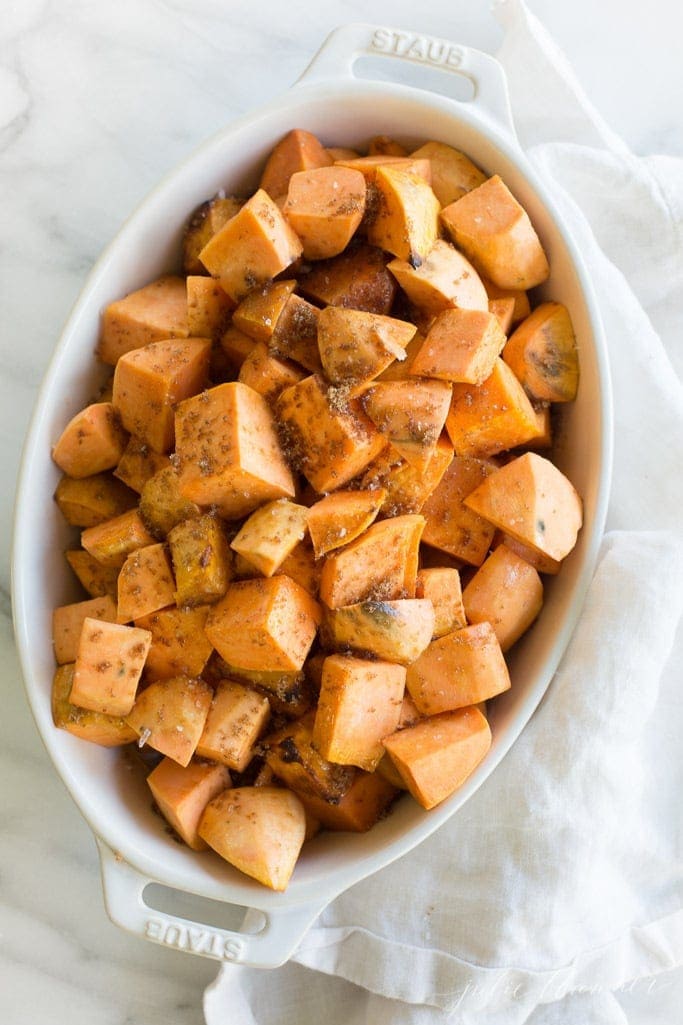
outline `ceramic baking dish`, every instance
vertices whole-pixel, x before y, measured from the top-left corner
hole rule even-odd
[[[333,32],[296,85],[282,97],[229,126],[162,182],[129,220],[96,265],[68,321],[44,380],[25,447],[16,511],[13,574],[15,628],[27,691],[38,728],[55,766],[98,840],[107,913],[120,926],[157,942],[216,958],[269,967],[285,962],[320,911],[340,892],[412,849],[455,813],[493,770],[523,729],[549,684],[577,620],[596,559],[606,510],[611,464],[611,404],[605,348],[595,299],[577,248],[563,226],[552,198],[525,158],[514,134],[503,70],[491,56],[453,43],[372,25],[353,24]],[[564,302],[571,311],[580,350],[581,380],[577,401],[564,409],[553,458],[574,483],[585,503],[585,525],[576,547],[557,578],[547,579],[546,604],[536,625],[510,655],[513,689],[492,704],[493,745],[488,757],[457,793],[428,814],[406,796],[389,816],[365,835],[325,833],[306,845],[286,893],[273,893],[236,871],[211,852],[199,855],[172,840],[155,814],[141,773],[132,773],[122,754],[84,743],[53,727],[49,702],[54,663],[50,638],[52,608],[79,597],[61,552],[75,540],[51,500],[59,475],[50,457],[51,446],[70,417],[88,400],[106,372],[92,357],[104,305],[176,266],[184,219],[196,205],[222,188],[239,193],[256,185],[263,160],[276,141],[293,126],[308,129],[330,144],[357,146],[380,132],[411,144],[434,138],[466,151],[485,171],[499,172],[531,216],[551,261],[552,275],[539,294]],[[384,57],[387,71],[399,78],[409,62],[467,78],[473,99],[463,102],[394,82],[359,79],[353,69],[359,56]],[[145,890],[152,880],[178,891],[248,908],[242,926],[233,931],[150,907]]]

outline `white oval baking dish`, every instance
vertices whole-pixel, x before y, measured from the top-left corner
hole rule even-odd
[[[414,848],[460,808],[498,764],[522,730],[546,690],[577,621],[597,555],[606,511],[611,465],[611,397],[605,347],[595,299],[577,248],[564,228],[550,196],[526,160],[515,137],[502,67],[490,56],[449,42],[357,23],[338,29],[329,37],[300,80],[286,95],[236,122],[207,143],[150,194],[97,262],[67,323],[44,380],[26,442],[18,491],[14,536],[13,595],[16,634],[29,700],[41,735],[56,768],[98,840],[107,913],[120,926],[155,941],[217,958],[266,967],[285,962],[320,911],[340,892]],[[127,768],[121,755],[80,741],[53,727],[49,702],[54,665],[51,642],[51,608],[77,597],[61,552],[74,540],[51,500],[59,475],[50,457],[51,446],[70,417],[85,403],[104,373],[92,358],[101,310],[108,303],[175,266],[185,217],[197,204],[220,189],[237,192],[256,183],[260,166],[275,142],[291,127],[306,128],[333,145],[359,145],[381,132],[411,143],[435,138],[462,149],[487,171],[500,173],[529,212],[549,255],[553,275],[540,294],[564,302],[571,311],[580,350],[581,382],[577,401],[565,410],[553,457],[583,495],[586,525],[560,576],[547,581],[546,602],[539,620],[510,656],[513,688],[492,705],[493,746],[487,759],[456,794],[428,814],[407,797],[368,834],[325,834],[306,845],[287,892],[278,894],[259,886],[209,852],[199,855],[173,842],[152,810],[145,782]],[[354,76],[354,63],[362,55],[391,57],[397,72],[406,60],[468,77],[474,89],[473,100],[464,103],[393,82],[360,80]],[[188,893],[250,908],[239,932],[218,928],[154,910],[144,902],[144,890],[151,880]]]

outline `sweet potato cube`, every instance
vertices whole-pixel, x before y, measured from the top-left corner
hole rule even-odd
[[[154,543],[156,539],[148,532],[137,510],[130,511],[83,531],[81,541],[84,548],[103,565],[108,567],[121,568],[129,553],[137,549]]]
[[[450,384],[443,380],[414,380],[388,381],[374,384],[362,394],[361,403],[368,416],[396,450],[407,462],[421,472],[425,470],[434,453],[450,407],[452,390]]]
[[[308,510],[305,506],[298,505],[285,499],[280,499],[262,506],[247,519],[229,546],[249,561],[266,577],[270,577],[279,569],[283,562],[305,535]]]
[[[180,404],[176,412],[176,451],[181,492],[187,498],[201,505],[215,505],[218,512],[226,518],[233,519],[246,515],[265,501],[281,497],[293,497],[295,492],[294,480],[282,452],[275,431],[272,414],[262,396],[247,386],[238,382],[229,382],[211,389]]]
[[[200,508],[181,493],[178,474],[173,466],[169,465],[159,471],[146,481],[141,491],[139,505],[140,516],[148,529],[158,538],[165,538],[177,524],[200,515]]]
[[[489,298],[489,302],[502,299],[512,299],[514,303],[511,322],[513,326],[528,317],[531,311],[529,299],[526,291],[522,289],[502,288],[497,285],[482,274],[481,279]]]
[[[120,357],[130,351],[164,339],[188,337],[186,284],[184,278],[166,275],[106,307],[102,318],[101,331],[97,354],[103,362],[115,365]]]
[[[435,618],[431,601],[423,599],[402,599],[394,601],[367,601],[333,609],[325,609],[321,638],[326,649],[346,651],[350,650],[405,665],[411,664],[427,647],[433,637]]]
[[[463,602],[468,622],[472,624],[487,622],[491,625],[503,652],[507,651],[531,625],[539,613],[543,603],[543,587],[538,571],[502,543],[490,555],[467,584],[463,593]]]
[[[424,335],[418,330],[405,348],[404,353],[405,358],[402,360],[396,359],[375,378],[376,382],[414,380],[411,373],[413,362],[424,341]]]
[[[230,313],[234,308],[235,304],[215,280],[207,276],[193,275],[187,277],[188,328],[190,336],[197,338],[206,338],[211,339],[218,335],[225,325]]]
[[[183,270],[186,275],[205,275],[206,271],[199,258],[201,250],[224,224],[237,213],[245,201],[233,196],[226,197],[218,195],[199,205],[192,214],[185,230],[183,241]]]
[[[175,576],[176,588],[174,599],[180,608],[213,603],[223,596],[233,575],[231,554],[226,536],[219,519],[209,514],[185,520],[176,525],[169,533],[168,538]]]
[[[145,677],[149,681],[177,676],[195,677],[202,673],[214,648],[204,632],[204,628],[209,610],[208,605],[191,608],[169,607],[139,618],[134,625],[151,633],[151,642],[145,665]]]
[[[343,385],[350,381],[359,383],[373,379],[396,359],[405,360],[405,347],[415,335],[416,327],[412,324],[398,319],[360,311],[328,306],[320,312],[318,323],[318,343],[322,365],[329,380],[334,384]]]
[[[114,476],[123,482],[126,486],[139,494],[147,481],[159,471],[171,465],[167,455],[157,453],[153,450],[141,439],[131,437],[114,472]]]
[[[180,676],[153,682],[139,694],[132,709],[126,717],[126,721],[138,734],[140,748],[146,744],[183,766],[189,764],[203,730],[212,699],[212,689],[203,679]]]
[[[156,342],[125,354],[118,361],[114,375],[113,404],[119,415],[124,427],[158,453],[168,452],[174,447],[174,405],[201,391],[207,383],[211,342],[206,338],[188,338]]]
[[[188,846],[197,851],[207,850],[208,845],[198,835],[199,822],[208,802],[231,786],[230,774],[227,766],[191,761],[185,768],[166,756],[146,778],[157,806],[165,819]]]
[[[269,339],[269,351],[283,359],[290,359],[314,373],[319,372],[322,368],[317,340],[319,309],[294,293],[288,299]]]
[[[287,195],[291,175],[296,173],[330,165],[333,159],[315,136],[310,132],[300,129],[294,129],[281,139],[273,149],[264,168],[259,187],[275,199]]]
[[[434,609],[435,621],[433,638],[441,637],[467,625],[461,587],[460,574],[456,568],[444,567],[423,568],[418,573],[416,587],[416,597],[431,600]]]
[[[313,745],[312,734],[315,717],[315,712],[309,712],[296,721],[289,723],[264,740],[266,762],[280,780],[288,787],[302,795],[316,796],[332,803],[337,803],[349,788],[354,778],[354,770],[349,766],[344,766],[325,760]]]
[[[441,221],[455,244],[463,251],[479,270],[500,287],[525,290],[540,284],[547,279],[549,272],[548,262],[540,242],[527,214],[498,175],[495,175],[441,211]]]
[[[338,548],[351,542],[367,529],[377,516],[385,494],[384,490],[380,488],[372,491],[337,491],[321,499],[308,509],[307,524],[314,550],[317,559],[334,549]]]
[[[61,479],[55,492],[55,500],[67,523],[80,527],[91,527],[122,514],[137,505],[137,496],[120,481],[108,474],[99,473],[88,477],[77,479],[65,476]]]
[[[426,523],[422,538],[425,543],[475,566],[481,565],[491,545],[493,534],[492,525],[463,504],[465,498],[498,468],[490,461],[456,455],[436,489],[422,508]]]
[[[492,372],[481,385],[454,384],[451,408],[446,423],[446,427],[456,452],[461,455],[484,458],[527,443],[538,437],[539,431],[537,416],[524,390],[512,371],[502,359],[497,358]]]
[[[407,260],[395,259],[386,266],[412,303],[426,314],[434,316],[446,309],[455,307],[488,311],[488,296],[479,276],[469,261],[448,242],[438,239],[419,265],[415,267]]]
[[[288,280],[268,282],[260,288],[254,289],[242,300],[233,313],[232,322],[233,326],[257,342],[267,343],[271,337],[279,319],[296,285],[296,280]]]
[[[74,665],[71,663],[57,667],[53,682],[51,703],[53,720],[56,727],[65,730],[80,739],[106,747],[122,746],[129,743],[135,739],[135,733],[120,716],[112,716],[79,707],[71,703],[69,696],[72,688]]]
[[[92,597],[99,597],[106,595],[116,596],[117,592],[118,567],[105,567],[86,550],[70,550],[65,553],[66,559],[86,592]]]
[[[533,399],[551,402],[565,402],[574,400],[578,388],[579,368],[578,356],[573,328],[569,314],[565,306],[555,302],[547,302],[538,306],[517,328],[508,341],[503,352],[503,358],[513,371],[527,392]]]
[[[491,733],[485,716],[476,708],[469,707],[431,717],[386,739],[384,744],[412,796],[426,809],[434,807],[457,790],[472,773],[488,752],[491,744]]]
[[[408,150],[404,146],[388,136],[384,135],[379,135],[372,138],[368,145],[368,155],[388,155],[405,157],[408,156]]]
[[[503,333],[507,336],[510,332],[513,321],[515,306],[515,299],[511,296],[503,298],[489,299],[489,312],[495,316],[499,323]]]
[[[230,373],[236,376],[243,362],[253,349],[255,344],[252,338],[231,324],[220,335],[218,348],[225,362]]]
[[[387,516],[419,513],[430,496],[438,486],[453,458],[453,449],[448,439],[443,437],[438,440],[433,454],[426,467],[421,471],[409,463],[389,445],[369,467],[362,478],[362,487],[370,489],[382,488],[385,492],[381,512]]]
[[[305,370],[289,360],[283,360],[271,354],[268,348],[264,343],[258,342],[254,346],[241,365],[238,376],[238,381],[250,387],[262,395],[269,404],[275,401],[282,391],[296,384],[308,376]]]
[[[117,619],[119,623],[127,623],[172,604],[174,600],[175,584],[168,554],[163,544],[156,544],[141,548],[129,554],[120,572],[118,580],[118,608]]]
[[[338,166],[347,167],[362,172],[369,187],[376,185],[378,170],[386,168],[415,176],[431,186],[432,174],[431,163],[429,159],[388,154],[369,154],[369,155],[348,159],[344,158],[336,162]]]
[[[137,687],[151,641],[149,632],[138,628],[86,618],[82,627],[75,664],[72,688],[69,698],[72,704],[109,715],[126,716],[134,705]]]
[[[221,286],[234,301],[238,302],[253,288],[271,279],[284,270],[302,254],[302,244],[284,218],[278,207],[263,189],[259,189],[229,221],[217,232],[200,253],[200,259],[211,275],[219,279]]]
[[[56,661],[60,664],[75,662],[78,646],[83,624],[86,618],[108,622],[116,622],[117,617],[116,604],[111,595],[107,595],[55,608],[53,615],[53,643]]]
[[[418,562],[419,545],[425,522],[420,514],[394,517],[373,524],[359,537],[344,548],[327,556],[322,573],[320,585],[320,597],[330,609],[367,600],[392,600],[414,596]]]
[[[225,680],[218,683],[197,749],[197,755],[223,764],[239,772],[243,772],[253,756],[253,748],[270,715],[268,698],[248,687],[235,681]]]
[[[199,835],[223,858],[241,871],[276,891],[286,890],[305,838],[306,820],[304,809],[296,795],[283,788],[262,786],[236,788],[225,791],[208,803],[199,825]]]
[[[304,295],[321,305],[337,306],[384,315],[390,314],[397,288],[395,280],[386,268],[387,257],[381,249],[363,244],[352,243],[342,254],[329,260],[317,262],[310,271],[300,276],[300,289]]]
[[[361,222],[365,210],[366,194],[365,178],[360,172],[344,167],[332,166],[297,172],[290,178],[287,198],[283,208],[283,213],[303,244],[303,255],[305,259],[314,260],[334,257],[345,249]]]
[[[406,686],[420,713],[428,716],[485,701],[510,688],[510,678],[500,646],[490,623],[481,622],[453,632],[433,641],[408,668]]]
[[[357,771],[351,784],[341,798],[336,802],[327,801],[320,797],[302,793],[299,797],[307,812],[315,817],[326,829],[337,831],[367,832],[386,812],[398,792],[396,787],[376,773]]]
[[[99,402],[88,406],[75,415],[67,425],[53,449],[52,456],[55,463],[70,477],[80,479],[111,469],[117,465],[126,447],[128,437],[119,420],[114,406],[109,402]]]
[[[397,729],[405,684],[406,671],[404,666],[384,661],[370,661],[346,655],[331,655],[324,662],[319,700],[313,731],[313,744],[328,761],[354,765],[370,772],[374,771],[384,752],[382,740]]]
[[[247,669],[266,670],[300,670],[313,641],[321,616],[319,607],[310,594],[288,577],[279,575],[268,579],[245,580],[230,584],[224,598],[211,609],[205,628],[207,636],[221,656],[231,664]]]
[[[508,534],[498,530],[497,534],[501,543],[505,544],[508,548],[531,565],[540,573],[551,575],[558,575],[563,562],[554,559],[535,549],[525,544]],[[496,540],[494,536],[494,546],[496,546]]]
[[[367,231],[368,241],[401,259],[416,265],[427,258],[439,234],[438,216],[440,205],[430,186],[421,177],[389,165],[384,165],[377,168],[373,184],[378,193],[377,207],[369,221]]]
[[[448,205],[485,181],[487,176],[463,153],[443,143],[431,141],[426,143],[411,154],[412,158],[425,158],[429,160],[432,168],[432,188],[442,208]]]
[[[455,308],[441,312],[432,325],[419,352],[413,362],[412,373],[453,382],[461,382],[479,385],[491,374],[498,356],[506,343],[506,337],[496,317],[492,313],[476,310]]]
[[[554,560],[560,561],[573,549],[582,521],[582,502],[572,484],[552,462],[536,453],[529,452],[513,460],[469,494],[464,502],[468,507],[514,538]]]
[[[276,413],[287,452],[294,464],[307,478],[313,487],[321,493],[342,487],[365,468],[379,453],[384,445],[384,439],[364,414],[357,399],[349,397],[348,390],[328,388],[319,376],[313,375],[281,393],[276,403]]]
[[[333,162],[356,159],[360,157],[361,155],[358,151],[349,147],[326,147],[326,151],[332,160]]]

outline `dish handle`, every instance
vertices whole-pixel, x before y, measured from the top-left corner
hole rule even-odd
[[[98,839],[97,844],[99,850],[105,906],[110,919],[124,930],[161,945],[222,961],[263,968],[277,967],[289,959],[311,925],[327,904],[327,900],[283,908],[270,913],[247,907],[239,932],[208,925],[152,908],[144,900],[144,890],[154,880],[137,871],[108,846]]]
[[[473,99],[466,101],[455,101],[469,103],[495,123],[498,128],[515,136],[505,73],[499,62],[487,53],[444,39],[369,23],[349,23],[332,31],[296,83],[305,85],[341,77],[354,78],[354,64],[361,56],[382,57],[403,63],[415,64],[464,76],[471,81],[474,91]]]

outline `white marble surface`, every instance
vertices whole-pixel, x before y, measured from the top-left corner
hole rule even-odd
[[[8,569],[14,482],[22,441],[40,379],[62,324],[94,260],[131,209],[166,171],[234,116],[285,90],[332,27],[350,19],[384,21],[494,50],[501,34],[484,1],[432,0],[419,15],[414,0],[333,0],[329,3],[228,0],[4,0],[0,17],[0,456],[5,485],[0,514],[0,640],[3,705],[0,727],[0,1016],[3,1025],[109,1025],[202,1022],[200,994],[215,972],[214,963],[143,943],[113,927],[104,913],[94,841],[45,756],[24,699],[11,636]],[[576,0],[571,4],[534,0],[530,4],[562,45],[597,107],[638,153],[683,154],[683,85],[678,46],[683,19],[677,0],[652,0],[647,6],[615,0]],[[683,988],[675,972],[651,995],[623,994],[628,1022],[674,1022]]]

